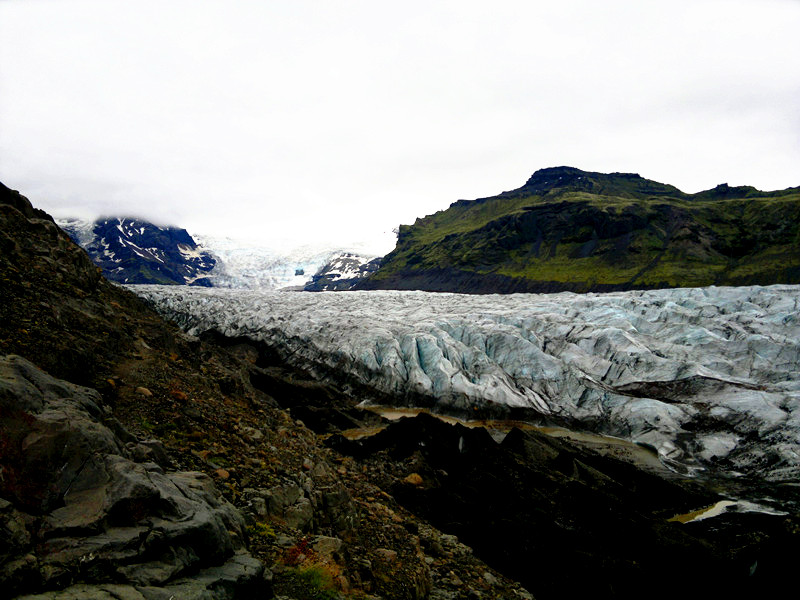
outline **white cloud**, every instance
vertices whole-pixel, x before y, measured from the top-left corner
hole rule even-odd
[[[291,238],[298,241],[363,239],[447,206],[456,199],[486,196],[521,185],[536,168],[567,164],[590,170],[630,171],[695,192],[724,181],[772,189],[800,184],[800,115],[796,98],[800,97],[800,2],[785,0],[634,0],[539,2],[336,2],[176,1],[0,0],[0,179],[51,212],[133,213],[215,234]]]

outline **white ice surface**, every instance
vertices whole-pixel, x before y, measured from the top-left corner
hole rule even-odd
[[[61,219],[56,219],[55,222],[59,227],[72,229],[75,233],[81,246],[85,247],[93,242],[96,236],[93,231],[95,222],[77,218],[63,218]]]
[[[287,287],[301,287],[311,280],[313,275],[333,258],[340,254],[358,249],[358,244],[354,244],[354,248],[324,245],[308,245],[291,247],[286,245],[259,245],[231,239],[196,234],[192,234],[201,251],[207,251],[217,259],[217,265],[208,276],[214,287],[275,290]],[[375,256],[369,255],[365,262]]]
[[[138,286],[133,290],[151,300],[160,311],[196,334],[213,328],[229,336],[244,336],[273,345],[283,356],[332,380],[344,374],[396,398],[401,404],[421,395],[435,398],[440,407],[461,410],[490,406],[520,407],[568,419],[592,429],[654,445],[663,457],[701,466],[724,460],[725,468],[784,479],[798,477],[800,461],[800,286],[683,289],[584,295],[569,294],[466,295],[413,292],[278,293],[260,291]]]

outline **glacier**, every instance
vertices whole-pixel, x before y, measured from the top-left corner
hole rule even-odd
[[[601,294],[540,294],[486,295],[386,291],[313,293],[147,286],[130,288],[194,336],[210,331],[263,343],[288,362],[343,387],[357,384],[365,402],[432,406],[435,411],[460,415],[512,416],[573,427],[628,439],[655,449],[664,463],[685,474],[711,470],[731,476],[753,476],[776,482],[796,480],[800,474],[800,286],[779,285],[763,287],[721,287],[636,291]]]
[[[339,259],[352,253],[359,258],[359,263],[365,263],[377,257],[367,244],[354,243],[349,246],[341,246],[321,244],[293,245],[287,243],[268,246],[226,238],[197,234],[192,235],[197,241],[198,245],[216,259],[218,265],[207,275],[212,287],[275,290],[283,288],[293,288],[300,289],[311,283],[313,276]]]
[[[379,257],[377,250],[381,245],[378,240],[355,242],[345,245],[322,242],[300,245],[290,240],[273,240],[267,245],[252,241],[189,233],[176,227],[164,227],[129,217],[113,217],[90,221],[78,218],[61,218],[55,222],[87,251],[94,262],[104,268],[107,277],[117,282],[134,283],[161,281],[156,275],[142,275],[142,265],[160,273],[169,262],[172,269],[166,276],[172,277],[175,283],[230,288],[271,289],[295,288],[302,289],[307,286],[313,289],[345,289],[377,268],[367,269],[368,263]]]

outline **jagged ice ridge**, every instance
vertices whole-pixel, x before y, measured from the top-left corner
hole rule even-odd
[[[329,379],[352,379],[392,396],[398,404],[410,404],[422,397],[434,398],[438,409],[463,413],[475,407],[502,410],[511,407],[556,418],[580,426],[654,446],[664,462],[688,471],[712,466],[729,474],[742,473],[780,482],[798,477],[800,468],[800,286],[677,289],[577,295],[573,294],[458,295],[415,292],[284,293],[257,291],[138,286],[134,290],[194,335],[213,329],[231,337],[242,336],[269,344],[287,360]]]

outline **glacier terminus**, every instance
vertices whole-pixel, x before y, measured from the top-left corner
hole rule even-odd
[[[374,391],[362,401],[422,407],[463,417],[522,418],[620,437],[654,448],[664,464],[684,474],[710,470],[730,476],[752,476],[775,482],[794,480],[800,475],[800,286],[777,285],[765,287],[710,287],[590,294],[533,294],[487,295],[389,291],[312,293],[192,288],[173,286],[134,286],[130,288],[194,336],[213,330],[227,337],[244,337],[267,345],[284,359],[324,380]]]

